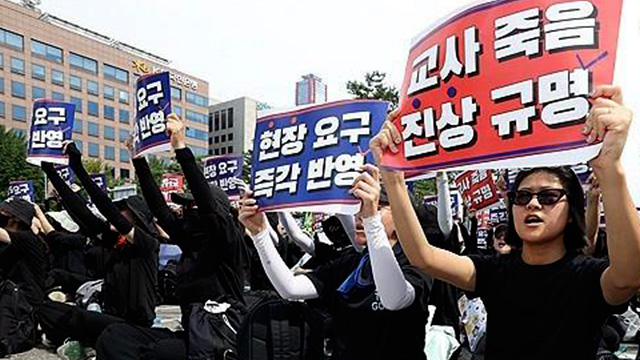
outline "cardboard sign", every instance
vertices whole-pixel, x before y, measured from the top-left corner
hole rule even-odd
[[[242,180],[242,169],[243,161],[242,156],[239,155],[231,156],[213,156],[202,160],[203,166],[203,173],[208,182],[217,186],[227,193],[231,201],[240,199],[240,191],[235,180]]]
[[[107,192],[106,175],[104,174],[90,174],[90,176],[92,180],[99,188],[105,192]]]
[[[21,198],[30,202],[34,204],[35,198],[34,185],[33,180],[29,180],[25,181],[10,181],[7,195],[7,199]]]
[[[74,182],[74,178],[73,171],[69,166],[63,165],[59,165],[61,166],[55,166],[55,170],[62,180],[64,180],[70,187]]]
[[[137,79],[136,102],[136,120],[133,140],[134,146],[134,157],[138,157],[153,153],[170,150],[170,139],[166,132],[166,118],[171,112],[171,100],[169,74],[168,72],[163,72],[150,75],[143,76]]]
[[[63,154],[63,142],[72,140],[72,132],[74,120],[75,109],[75,105],[70,103],[50,101],[48,100],[38,100],[33,103],[33,114],[29,131],[28,153],[27,162],[39,166],[42,161],[64,165],[68,164],[68,160],[67,156]]]
[[[498,202],[499,200],[499,195],[493,179],[493,172],[490,170],[473,170],[464,172],[458,175],[455,180],[458,190],[462,193],[462,197],[465,204],[470,204],[470,207],[476,209],[484,209]]]
[[[182,191],[184,184],[184,176],[177,174],[163,174],[162,182],[161,183],[160,190],[163,195],[164,199],[167,204],[174,204],[171,200],[171,194],[176,193]]]

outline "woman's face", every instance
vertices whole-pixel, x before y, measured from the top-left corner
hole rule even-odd
[[[505,242],[505,238],[506,232],[503,231],[496,234],[493,240],[493,246],[495,250],[499,255],[503,255],[508,254],[511,252],[511,246],[509,245]]]
[[[563,233],[569,218],[570,207],[565,194],[557,203],[549,205],[541,205],[536,195],[530,200],[528,204],[522,205],[513,204],[513,216],[514,224],[517,234],[522,240],[524,244],[539,244],[557,240],[563,241]],[[537,193],[546,189],[563,189],[562,184],[557,176],[543,171],[539,171],[527,176],[519,185],[518,191],[527,191],[533,193]]]

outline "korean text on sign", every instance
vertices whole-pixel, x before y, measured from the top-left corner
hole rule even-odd
[[[383,160],[385,166],[401,170],[420,171],[455,168],[508,159],[581,148],[568,162],[577,162],[595,154],[597,148],[586,144],[585,137],[580,131],[590,108],[587,96],[596,85],[612,83],[622,0],[567,1],[563,0],[521,0],[517,1],[487,1],[475,3],[458,13],[433,25],[415,39],[410,52],[401,93],[400,112],[395,124],[402,134],[403,141],[397,154],[386,154]]]
[[[8,199],[12,199],[19,198],[26,200],[32,203],[34,202],[34,185],[32,179],[27,181],[13,181],[9,182],[7,197]]]
[[[202,160],[203,166],[203,173],[208,182],[221,188],[232,199],[239,199],[240,193],[236,182],[242,178],[242,156],[238,155],[239,156],[214,156]]]
[[[493,177],[491,170],[475,170],[464,172],[458,175],[455,180],[458,189],[462,194],[463,201],[468,206],[475,209],[482,209],[492,205],[499,201],[499,196]]]
[[[252,176],[251,183],[254,194],[262,208],[267,210],[290,208],[316,210],[324,212],[356,212],[359,201],[347,192],[365,163],[374,163],[368,149],[369,140],[380,128],[386,116],[388,104],[380,101],[344,101],[325,104],[291,112],[272,115],[259,119],[256,125],[256,132],[252,162]]]
[[[142,156],[149,153],[165,151],[170,149],[170,141],[166,131],[166,120],[171,111],[171,102],[169,72],[163,72],[140,77],[137,82],[136,99],[136,119],[133,143],[134,144],[135,156]]]
[[[33,114],[29,134],[28,154],[27,161],[35,165],[39,165],[43,161],[66,165],[68,162],[67,156],[63,154],[63,148],[64,142],[72,139],[72,132],[74,120],[75,105],[70,103],[47,101],[49,100],[38,100],[33,103]]]
[[[172,204],[171,198],[171,194],[179,192],[183,189],[184,179],[183,175],[175,174],[163,174],[162,183],[161,181],[160,190],[163,195],[164,199],[168,204]]]

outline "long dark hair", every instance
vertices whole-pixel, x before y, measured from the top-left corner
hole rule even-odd
[[[584,193],[579,179],[570,167],[539,167],[520,171],[515,180],[512,190],[517,190],[524,179],[533,174],[543,172],[556,176],[560,181],[565,192],[569,206],[569,213],[570,219],[566,225],[564,232],[564,243],[566,251],[582,251],[587,244],[585,228],[585,212]],[[522,240],[516,232],[513,216],[513,202],[509,200],[509,214],[508,229],[505,238],[505,242],[510,245],[518,248],[522,248]]]

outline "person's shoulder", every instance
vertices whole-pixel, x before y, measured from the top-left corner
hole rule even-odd
[[[596,258],[592,256],[577,252],[572,255],[571,261],[567,262],[568,266],[578,271],[596,271],[601,272],[605,270],[609,265],[609,260],[605,258]]]

